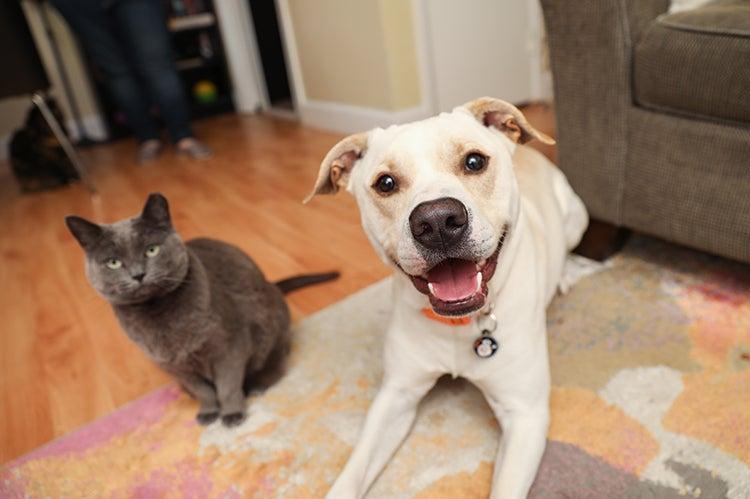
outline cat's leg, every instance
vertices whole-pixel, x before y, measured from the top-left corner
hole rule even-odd
[[[224,425],[229,427],[241,424],[245,417],[245,397],[243,389],[245,374],[246,362],[248,357],[246,349],[235,347],[230,347],[223,356],[214,363],[214,380],[220,407],[220,414]]]
[[[196,416],[197,422],[202,425],[207,425],[218,419],[220,412],[220,408],[216,390],[212,384],[199,375],[190,373],[179,373],[176,377],[184,389],[200,402],[200,408]]]
[[[252,362],[247,364],[243,386],[243,393],[247,396],[256,391],[264,391],[276,383],[283,377],[286,369],[286,360],[289,354],[290,348],[290,342],[283,338],[281,338],[266,357],[262,366],[258,367]]]

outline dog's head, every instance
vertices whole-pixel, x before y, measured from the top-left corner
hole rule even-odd
[[[512,156],[517,143],[523,143],[535,138],[547,143],[555,142],[532,127],[516,107],[498,99],[482,98],[423,121],[381,129],[346,137],[332,148],[323,160],[315,187],[308,200],[317,194],[333,194],[343,187],[353,194],[359,206],[364,229],[381,258],[407,275],[417,290],[428,296],[435,313],[448,316],[466,315],[483,307],[487,298],[489,281],[494,275],[504,242],[512,233],[518,215],[519,195],[513,169]]]

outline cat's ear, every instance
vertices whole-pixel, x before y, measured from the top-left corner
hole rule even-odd
[[[140,216],[141,220],[154,227],[167,229],[172,227],[167,199],[161,193],[153,193],[149,195],[142,212]]]
[[[77,216],[66,216],[65,222],[69,230],[79,243],[83,249],[87,251],[93,247],[99,240],[103,233],[103,229],[98,225],[82,218]]]

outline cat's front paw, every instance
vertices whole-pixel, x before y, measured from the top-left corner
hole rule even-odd
[[[226,414],[221,417],[223,425],[226,427],[232,427],[240,425],[246,418],[246,414],[243,412],[236,412],[234,413]]]
[[[196,415],[196,420],[199,424],[204,426],[210,424],[218,419],[219,415],[218,410],[213,412],[201,412]]]

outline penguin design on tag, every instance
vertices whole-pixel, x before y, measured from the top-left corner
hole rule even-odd
[[[483,335],[474,342],[474,350],[477,356],[481,358],[488,358],[494,355],[499,348],[497,341],[491,336],[487,335]]]

